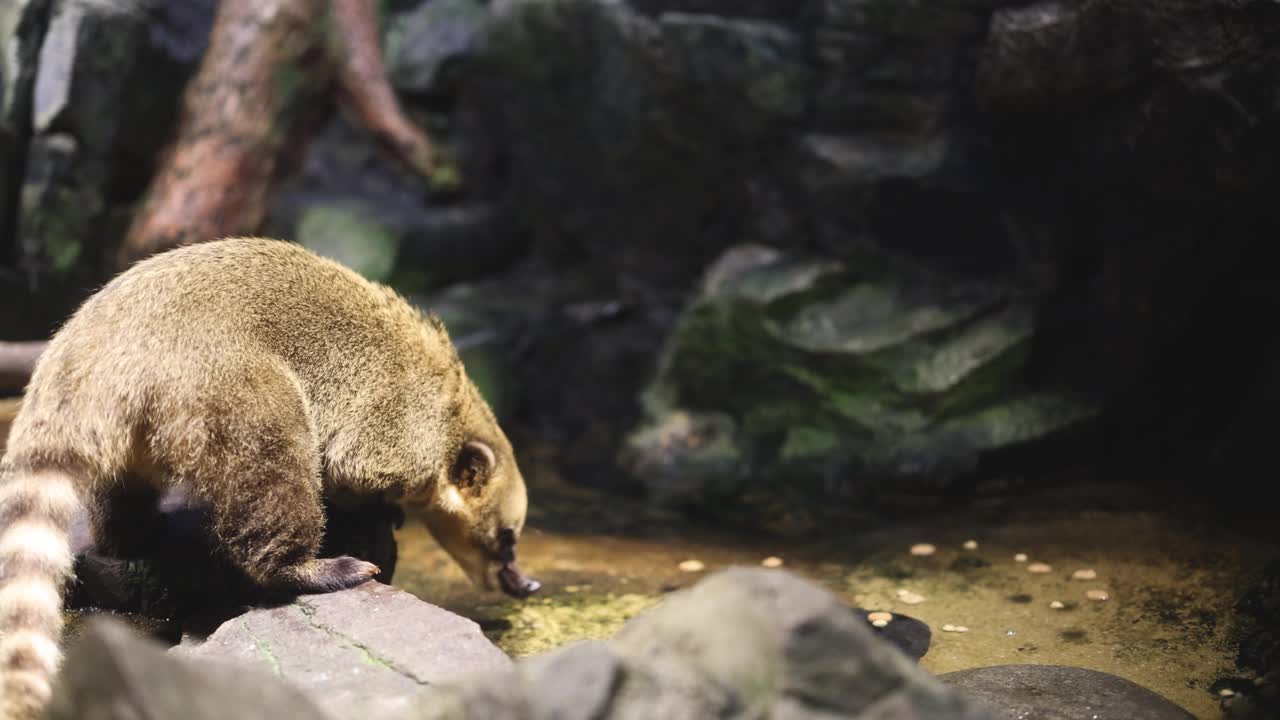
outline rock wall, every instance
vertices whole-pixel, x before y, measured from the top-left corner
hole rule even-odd
[[[398,286],[445,315],[471,369],[506,417],[559,447],[570,478],[616,486],[631,479],[680,504],[722,508],[726,499],[749,499],[756,518],[816,499],[821,508],[939,497],[992,474],[1021,475],[1077,463],[1128,463],[1169,485],[1213,474],[1222,490],[1252,462],[1280,460],[1262,434],[1280,399],[1274,322],[1276,231],[1277,47],[1280,6],[1259,0],[751,0],[394,0],[384,3],[384,47],[394,84],[416,117],[442,141],[468,183],[464,194],[442,198],[382,160],[342,116],[335,117],[308,154],[302,173],[279,192],[268,227]],[[0,9],[0,244],[6,300],[0,324],[9,335],[47,331],[69,306],[31,293],[61,278],[84,287],[101,280],[105,255],[138,193],[207,29],[212,1],[154,0],[140,13],[118,13],[76,0],[23,0]]]

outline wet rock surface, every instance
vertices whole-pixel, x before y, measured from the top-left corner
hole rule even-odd
[[[884,718],[990,718],[983,709],[938,684],[900,652],[875,636],[857,616],[826,591],[785,571],[740,568],[718,572],[632,620],[611,641],[582,643],[521,661],[508,672],[470,676],[424,697],[420,712],[424,718],[574,718],[715,717],[729,714],[797,718],[855,718],[871,711]]]
[[[476,623],[424,602],[400,590],[372,582],[347,591],[300,597],[287,606],[253,609],[223,624],[204,640],[186,638],[169,653],[180,657],[230,661],[260,673],[279,677],[308,693],[320,707],[334,717],[386,718],[403,717],[424,689],[465,673],[500,673],[507,670],[511,661],[485,638]]]
[[[1191,720],[1195,717],[1175,704],[1144,688],[1120,677],[1087,669],[1047,665],[1004,665],[942,674],[937,680],[978,700],[997,711],[996,717],[1010,720],[1033,717],[1049,720]]]

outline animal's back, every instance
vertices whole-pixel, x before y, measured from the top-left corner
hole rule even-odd
[[[334,406],[370,390],[363,384],[425,370],[422,347],[448,346],[441,330],[424,321],[398,295],[292,243],[256,238],[238,238],[189,246],[154,257],[121,274],[83,304],[53,339],[37,368],[10,437],[8,456],[17,459],[29,453],[64,463],[70,461],[101,477],[118,472],[127,462],[138,432],[149,417],[165,416],[171,407],[201,399],[212,401],[217,388],[263,372],[287,372],[299,382],[301,394],[338,413]],[[439,333],[442,338],[426,338],[423,333]]]
[[[257,581],[300,592],[326,591],[358,584],[379,571],[374,565],[351,558],[316,558],[324,523],[321,502],[321,438],[332,446],[364,449],[377,443],[359,442],[361,432],[380,433],[384,455],[368,454],[376,467],[397,467],[381,459],[402,459],[403,407],[413,404],[405,390],[459,366],[441,326],[422,317],[391,291],[291,244],[263,239],[230,239],[171,251],[138,264],[88,299],[52,340],[35,371],[0,465],[0,720],[35,717],[47,702],[60,655],[57,643],[62,624],[60,590],[73,564],[67,535],[73,513],[87,503],[95,542],[105,538],[119,512],[153,507],[159,482],[185,481],[212,510],[212,531],[234,562]]]

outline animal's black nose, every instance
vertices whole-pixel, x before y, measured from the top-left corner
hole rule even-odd
[[[505,548],[514,546],[516,542],[515,531],[511,528],[503,528],[498,533],[498,542],[500,546]]]

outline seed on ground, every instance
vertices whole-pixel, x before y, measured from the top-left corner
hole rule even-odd
[[[1049,605],[1049,607],[1056,610],[1060,610],[1065,608],[1065,604],[1060,601],[1054,600]]]
[[[902,602],[911,605],[918,604],[924,602],[926,598],[924,596],[910,590],[904,589],[899,589],[896,593],[897,598]]]
[[[889,621],[883,620],[874,620],[870,623],[875,627],[880,628],[886,627]]]
[[[963,548],[966,550],[975,550],[978,548],[978,544],[976,540],[969,539],[963,543]]]
[[[701,561],[694,559],[690,559],[682,562],[678,565],[679,570],[690,573],[699,572],[705,569],[705,565]]]
[[[1077,580],[1093,580],[1097,578],[1097,574],[1095,570],[1091,569],[1078,569],[1073,572],[1071,578]]]
[[[910,549],[910,553],[915,556],[928,556],[933,555],[936,551],[936,546],[928,543],[919,543],[914,545]]]
[[[876,611],[868,614],[866,618],[872,622],[882,621],[887,624],[888,622],[892,621],[893,618],[891,613],[883,611]]]
[[[1027,562],[1028,558],[1027,554],[1023,553],[1016,553],[1014,557],[1015,562],[1024,563],[1022,562]]]
[[[1039,574],[1043,574],[1051,572],[1052,568],[1050,565],[1040,562],[1030,564],[1027,568],[1028,572]]]
[[[1109,599],[1109,593],[1104,590],[1093,589],[1086,591],[1085,596],[1090,600],[1102,602]]]
[[[761,562],[761,566],[768,568],[777,568],[783,566],[783,561],[781,558],[774,556],[764,558]]]
[[[946,632],[964,633],[970,631],[967,627],[962,625],[944,624],[941,629]]]
[[[1223,688],[1218,691],[1219,696],[1226,698],[1233,697],[1236,693],[1230,688]]]

